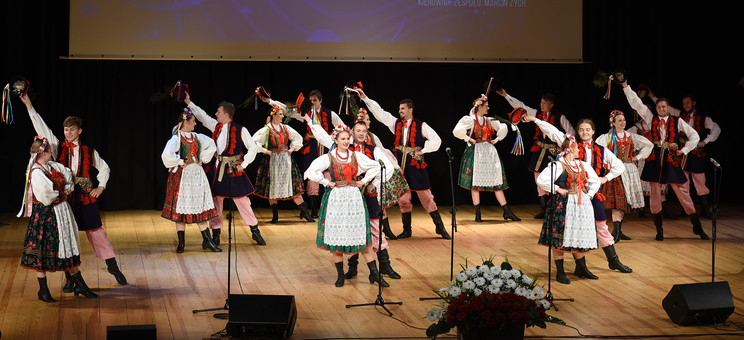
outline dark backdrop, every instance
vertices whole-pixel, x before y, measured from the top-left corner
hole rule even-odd
[[[456,174],[465,144],[452,137],[451,130],[461,116],[467,114],[473,100],[481,94],[490,76],[501,78],[508,93],[537,109],[540,95],[548,91],[558,95],[557,109],[565,113],[574,125],[582,117],[593,118],[598,125],[597,136],[608,131],[607,116],[612,108],[631,112],[621,91],[613,92],[610,100],[601,99],[605,89],[593,86],[594,73],[621,67],[628,71],[631,85],[648,84],[658,96],[671,97],[673,106],[681,108],[681,95],[693,92],[698,98],[698,110],[709,114],[723,127],[720,139],[709,147],[709,152],[729,171],[723,185],[722,201],[736,203],[735,193],[743,187],[735,178],[739,153],[727,153],[736,143],[742,95],[742,68],[737,50],[741,33],[734,20],[724,19],[733,9],[703,7],[699,5],[649,1],[584,1],[584,64],[407,63],[204,61],[66,60],[67,50],[69,1],[9,1],[0,15],[5,33],[0,78],[4,81],[20,73],[31,81],[33,105],[60,138],[64,116],[79,115],[84,119],[82,141],[96,148],[112,168],[111,179],[100,203],[105,210],[138,209],[159,209],[162,205],[167,173],[159,157],[182,106],[172,101],[151,102],[151,96],[168,88],[179,79],[189,84],[193,101],[212,114],[222,99],[240,104],[259,84],[268,88],[275,99],[292,102],[299,92],[320,89],[324,94],[324,105],[338,111],[340,90],[349,79],[361,80],[368,95],[397,116],[398,101],[404,97],[416,100],[415,116],[429,123],[443,139],[441,151],[427,155],[434,194],[439,205],[451,205],[448,169],[444,148],[450,146],[457,157],[452,167]],[[3,180],[2,210],[16,212],[20,205],[25,167],[34,131],[22,102],[13,98],[16,125],[0,125],[0,175]],[[515,204],[536,202],[534,180],[526,169],[529,156],[509,156],[515,134],[498,145],[510,186],[506,199]],[[268,105],[238,110],[235,120],[254,132],[264,124]],[[512,108],[497,94],[490,95],[491,112],[503,116]],[[392,144],[392,133],[375,121],[372,127],[386,145]],[[520,125],[527,150],[534,133],[534,125]],[[469,192],[457,188],[456,203],[470,203]],[[483,194],[484,204],[495,204],[493,196]],[[268,206],[266,201],[256,198],[253,205]],[[254,164],[247,171],[254,178]],[[209,133],[201,126],[198,132]]]

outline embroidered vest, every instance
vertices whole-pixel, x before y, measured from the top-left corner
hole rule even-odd
[[[590,164],[600,178],[606,175],[607,170],[604,164],[604,147],[598,144],[594,141],[592,141],[591,149],[592,151],[592,159]],[[587,157],[586,152],[584,147],[580,143],[579,150],[579,160],[586,161]]]
[[[336,182],[336,187],[341,187],[354,184],[358,170],[358,164],[354,152],[349,149],[348,154],[351,159],[350,163],[343,163],[339,161],[328,152],[328,157],[330,157],[331,167],[329,172],[332,181]]]
[[[226,156],[243,155],[243,152],[246,148],[241,138],[241,134],[243,127],[233,121],[229,123],[229,129],[227,137],[226,146],[224,151],[219,155]],[[213,140],[216,142],[224,126],[222,123],[218,123],[215,128],[212,135]]]
[[[614,140],[612,135],[609,136],[608,149],[612,151],[622,162],[626,163],[630,163],[635,149],[632,139],[628,133],[624,131],[625,140],[621,140],[615,136]]]
[[[395,127],[395,134],[394,149],[397,159],[402,160],[403,153],[397,148],[404,146],[407,147],[423,147],[426,140],[422,135],[423,121],[413,118],[411,122],[406,140],[403,140],[406,121],[400,118],[396,120]],[[427,167],[426,161],[418,162],[413,156],[408,155],[408,166],[412,166],[419,169],[423,169]]]
[[[493,127],[490,122],[490,119],[484,116],[484,124],[481,125],[477,116],[474,119],[474,125],[472,130],[467,133],[477,142],[490,142],[495,136],[495,131]]]
[[[705,121],[708,117],[695,111],[692,123],[688,123],[690,119],[690,115],[687,113],[683,113],[680,118],[685,122],[689,124],[698,134],[701,142],[710,134],[710,130],[705,127]],[[690,152],[696,156],[700,157],[704,157],[705,153],[703,152],[702,148],[698,149],[697,147]],[[684,132],[680,132],[682,139],[682,143],[686,142],[688,137]]]

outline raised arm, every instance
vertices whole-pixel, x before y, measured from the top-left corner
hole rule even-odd
[[[59,140],[53,133],[44,121],[40,115],[34,108],[30,99],[26,93],[20,96],[21,101],[25,104],[27,109],[34,128],[37,135],[43,137],[47,138],[52,155],[56,160],[58,150]]]
[[[378,103],[367,96],[363,91],[359,90],[359,95],[366,105],[369,110],[375,118],[377,120],[389,128],[389,129],[395,135],[395,123],[397,119],[389,112],[385,111],[381,107]]]
[[[194,113],[195,117],[207,128],[211,131],[213,131],[218,123],[217,120],[211,117],[202,109],[190,100],[190,97],[188,93],[186,93],[186,98],[185,96],[184,101],[187,105]]]
[[[639,115],[643,119],[644,123],[650,126],[650,124],[653,118],[653,114],[649,108],[644,104],[638,96],[636,92],[632,90],[630,86],[624,83],[624,87],[623,90],[630,105]]]

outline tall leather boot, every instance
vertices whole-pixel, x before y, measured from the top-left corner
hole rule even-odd
[[[395,234],[393,234],[392,230],[391,230],[388,218],[386,217],[387,218],[383,218],[381,222],[383,230],[382,230],[386,238],[390,240],[396,240],[397,238]]]
[[[211,230],[213,243],[218,246],[220,245],[221,239],[220,241],[221,232],[221,228],[216,228],[218,229],[213,229]]]
[[[56,300],[52,297],[47,285],[47,278],[45,277],[43,278],[37,278],[38,280],[39,286],[39,290],[37,294],[39,300],[49,303],[56,302]]]
[[[621,239],[620,238],[621,221],[614,221],[613,224],[613,229],[611,233],[612,237],[613,237],[614,243],[618,243]]]
[[[72,293],[74,289],[74,283],[71,278],[71,276],[68,271],[64,271],[65,277],[66,280],[62,290],[66,293]]]
[[[444,239],[451,239],[451,237],[446,230],[444,226],[440,215],[438,211],[438,210],[429,213],[435,226],[435,232],[440,235]]]
[[[107,269],[109,273],[113,275],[116,279],[117,283],[121,285],[126,285],[128,284],[126,279],[124,275],[123,275],[118,267],[117,262],[115,257],[107,259],[106,258],[105,262],[107,265]]]
[[[475,222],[482,222],[481,216],[480,205],[474,205],[475,209]]]
[[[256,226],[249,226],[249,227],[251,231],[252,239],[257,242],[257,244],[261,246],[265,246],[267,244],[266,243],[262,236],[258,227],[258,225],[254,225]]]
[[[348,272],[345,273],[344,277],[347,279],[351,279],[356,276],[357,276],[358,272],[359,254],[357,253],[348,259],[348,264],[349,268]]]
[[[319,217],[318,213],[319,207],[320,196],[316,195],[308,197],[310,202],[310,208],[311,212],[310,217],[314,218],[318,218]]]
[[[93,292],[92,292],[85,282],[82,276],[80,270],[76,274],[70,275],[75,284],[74,291],[75,296],[81,295],[81,294],[87,298],[95,298],[99,295]]]
[[[309,210],[308,212],[307,204],[308,203],[303,201],[300,205],[298,205],[301,211],[301,218],[303,218],[308,222],[315,222],[315,221],[311,216]]]
[[[689,215],[691,221],[693,226],[692,230],[694,234],[699,235],[699,237],[703,240],[709,240],[708,236],[703,229],[701,223],[699,219],[699,215],[696,211],[696,213]]]
[[[503,215],[504,220],[508,220],[509,219],[513,221],[521,221],[521,219],[516,216],[511,210],[508,204],[505,204],[502,206],[503,212],[504,210]]]
[[[389,287],[389,285],[379,274],[377,267],[376,261],[374,260],[371,261],[367,263],[370,273],[369,278],[370,284],[374,284],[375,282],[379,282],[382,287]],[[381,278],[381,282],[377,280]]]
[[[176,251],[178,253],[182,253],[184,252],[185,242],[185,231],[177,231],[178,243],[178,245]]]
[[[201,232],[203,236],[206,231],[207,238],[203,239],[202,245],[202,249],[207,249],[209,246],[207,240],[209,240],[213,243],[214,243],[212,238],[210,229],[208,228]]]
[[[401,239],[408,238],[412,236],[411,219],[411,212],[406,212],[401,214],[402,217],[403,231],[401,234],[397,235],[397,239]]]
[[[560,259],[562,260],[554,260],[554,262],[556,266],[556,281],[563,284],[570,284],[570,281],[565,273],[564,268],[564,260]]]
[[[274,224],[278,223],[279,220],[277,219],[279,218],[278,211],[278,204],[272,204],[271,206],[273,218],[268,222]]]
[[[344,280],[345,278],[343,268],[343,261],[341,262],[334,263],[337,273],[337,279],[335,283],[336,288],[337,287],[342,287],[344,284]]]
[[[549,195],[542,195],[544,196],[540,196],[540,210],[537,215],[534,216],[534,219],[544,219],[545,217],[546,212],[546,208],[549,197]]]
[[[664,237],[663,238],[662,215],[661,213],[656,213],[658,214],[652,214],[654,224],[656,228],[657,232],[656,237],[655,235],[655,240],[659,241],[663,241]]]
[[[618,232],[619,240],[631,240],[631,238],[623,233],[622,228],[622,221],[619,221],[620,224],[619,225]]]
[[[646,216],[646,214],[645,209],[650,206],[649,199],[650,201],[650,197],[644,195],[644,207],[641,208],[638,212],[638,217],[645,218]]]
[[[211,250],[213,252],[222,252],[222,249],[218,248],[214,243],[209,233],[209,227],[201,232],[203,239],[203,248]]]
[[[662,204],[662,208],[663,218],[668,219],[676,219],[671,212],[671,209],[669,205],[668,201],[663,201]]]
[[[598,277],[589,271],[586,265],[586,259],[587,258],[583,257],[579,259],[575,259],[576,267],[574,274],[575,275],[579,277],[585,277],[585,278],[594,280],[598,279]]]
[[[708,195],[702,195],[701,197],[700,195],[701,203],[701,210],[700,215],[701,217],[710,219],[712,214],[711,213],[711,209],[708,200]]]
[[[605,254],[608,261],[609,268],[613,270],[618,270],[623,273],[631,273],[632,269],[625,265],[621,263],[613,245],[611,245],[602,248]]]
[[[377,252],[377,256],[380,263],[380,270],[383,275],[388,275],[392,279],[399,279],[402,277],[398,273],[393,270],[387,249],[384,249]]]

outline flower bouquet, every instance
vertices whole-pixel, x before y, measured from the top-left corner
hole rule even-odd
[[[499,266],[493,265],[492,258],[484,261],[482,265],[475,267],[467,267],[467,262],[450,285],[434,292],[443,300],[439,307],[432,308],[427,314],[427,318],[434,323],[427,328],[426,335],[432,337],[448,332],[457,325],[458,332],[464,334],[476,332],[486,329],[496,331],[517,328],[524,330],[524,326],[528,327],[535,326],[545,328],[547,322],[565,325],[564,321],[546,314],[546,312],[552,305],[551,299],[545,293],[542,287],[536,287],[536,281],[519,270],[515,269],[506,261]]]

